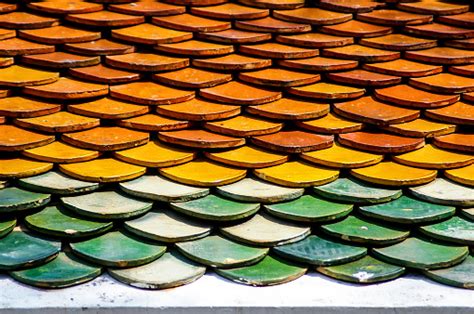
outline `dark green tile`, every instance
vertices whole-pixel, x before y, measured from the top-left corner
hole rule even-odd
[[[134,287],[146,289],[165,289],[184,285],[192,282],[198,279],[204,275],[206,268],[191,261],[175,251],[171,251],[166,253],[156,260],[146,265],[131,268],[121,269],[108,269],[109,274],[116,279]]]
[[[102,268],[85,263],[74,256],[63,253],[59,253],[57,257],[51,261],[43,265],[24,270],[10,272],[10,275],[15,279],[26,284],[43,288],[64,288],[80,284],[86,282],[95,278],[101,274],[101,269]]]
[[[242,266],[255,263],[263,258],[268,252],[268,248],[258,248],[240,244],[217,235],[214,235],[193,241],[176,243],[176,245],[182,254],[195,261],[208,266],[225,268]]]
[[[427,226],[420,227],[420,230],[427,235],[434,238],[442,240],[461,244],[470,245],[474,245],[474,222],[456,216],[445,221],[435,224]]]
[[[468,254],[468,248],[465,246],[456,246],[439,243],[425,239],[417,238],[409,238],[402,242],[388,247],[373,249],[373,253],[378,257],[386,261],[394,264],[413,268],[424,269],[435,269],[453,266],[465,259]]]
[[[263,260],[253,265],[229,269],[216,269],[216,273],[226,278],[236,282],[254,286],[267,286],[285,283],[296,279],[304,275],[307,270],[307,268],[295,265],[278,258],[267,255]]]
[[[70,245],[74,253],[75,253],[87,260],[100,265],[115,267],[129,267],[142,265],[150,262],[161,256],[166,250],[165,246],[148,242],[142,239],[136,238],[124,233],[116,231],[117,232],[110,232],[96,238],[81,242],[71,243]]]
[[[427,270],[423,273],[430,278],[440,283],[452,286],[470,289],[474,289],[474,256],[470,255],[463,262],[455,266],[447,268],[435,270]]]
[[[367,248],[349,245],[329,240],[313,235],[311,235],[303,240],[290,244],[274,247],[272,251],[288,259],[313,265],[324,266],[346,263],[360,258],[367,254]]]
[[[338,201],[365,204],[372,204],[386,202],[396,199],[402,195],[402,191],[398,189],[390,189],[380,188],[373,185],[370,185],[354,179],[345,178],[341,178],[326,185],[318,186],[313,188],[317,194],[330,199]]]
[[[245,218],[253,214],[258,211],[260,207],[260,203],[247,203],[235,201],[220,197],[216,195],[209,195],[202,198],[186,202],[176,203],[171,203],[170,206],[174,209],[184,214],[194,217],[207,220],[216,221],[230,221]]]
[[[8,187],[0,190],[0,213],[6,213],[40,207],[46,204],[50,201],[50,195],[48,194],[37,193],[24,190],[14,187]]]
[[[353,204],[346,204],[338,203],[322,199],[321,198],[309,195],[305,195],[293,201],[268,205],[264,205],[264,208],[271,214],[284,219],[305,222],[325,222],[337,219],[346,216],[353,210]]]
[[[418,200],[414,198],[406,196],[403,196],[395,200],[386,203],[368,206],[360,206],[360,212],[366,216],[386,221],[407,224],[431,222],[443,219],[455,215],[455,206],[447,206],[435,204]]]
[[[16,229],[0,240],[0,270],[12,270],[40,265],[50,260],[56,256],[60,250],[60,244],[55,242],[45,240]]]
[[[357,243],[368,244],[378,246],[391,244],[399,242],[408,237],[410,231],[395,228],[393,227],[386,227],[386,224],[378,224],[365,219],[354,217],[356,216],[350,216],[342,221],[335,223],[321,226],[322,230],[329,235],[334,236],[343,240]]]
[[[345,264],[336,266],[318,267],[317,270],[323,274],[336,279],[350,282],[361,283],[374,283],[381,282],[397,278],[403,274],[405,270],[405,268],[383,262],[376,259],[370,256],[366,256],[361,259]]]
[[[16,224],[17,220],[12,218],[0,218],[0,238],[4,237],[5,236],[12,231]]]
[[[25,217],[25,221],[28,227],[39,232],[55,236],[71,238],[77,238],[91,236],[100,234],[108,230],[113,226],[112,222],[99,222],[85,219],[77,216],[60,206],[49,206],[37,213]]]

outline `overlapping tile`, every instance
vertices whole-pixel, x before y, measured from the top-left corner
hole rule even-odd
[[[48,1],[0,5],[0,149],[0,269],[24,284],[45,288],[61,288],[85,282],[106,271],[118,281],[140,288],[164,289],[196,281],[209,269],[232,281],[254,285],[281,284],[315,270],[334,279],[358,283],[372,283],[395,279],[417,267],[426,277],[448,285],[472,288],[472,261],[474,201],[473,109],[474,101],[472,13],[466,1],[424,0],[419,1],[323,0],[312,3],[301,0],[270,0],[82,1]]]

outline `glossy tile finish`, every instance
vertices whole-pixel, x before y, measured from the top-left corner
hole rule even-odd
[[[231,281],[258,286],[286,283],[310,272],[353,283],[380,283],[414,272],[447,285],[472,289],[472,266],[474,201],[473,109],[474,105],[474,17],[466,1],[423,0],[419,1],[323,0],[314,2],[299,0],[179,0],[173,1],[83,0],[79,1],[27,1],[23,4],[0,3],[0,242],[0,272],[24,284],[42,288],[61,288],[83,283],[105,272],[120,283],[146,289],[163,289],[184,285],[199,279],[208,269]]]

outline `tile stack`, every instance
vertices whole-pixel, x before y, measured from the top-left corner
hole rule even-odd
[[[230,280],[252,285],[283,284],[313,270],[345,282],[372,283],[396,278],[414,270],[447,285],[474,288],[474,15],[467,1],[277,0],[142,0],[50,0],[0,3],[0,271],[26,284],[50,288],[66,287],[90,280],[105,271],[118,280],[141,288],[160,289],[189,283],[212,271]]]

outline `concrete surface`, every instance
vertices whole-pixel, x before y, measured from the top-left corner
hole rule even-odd
[[[474,291],[443,286],[416,275],[409,275],[387,283],[364,286],[340,283],[312,272],[295,281],[282,285],[270,287],[251,287],[229,282],[213,274],[206,275],[198,281],[183,287],[159,291],[142,290],[124,285],[104,275],[86,284],[71,288],[56,290],[41,290],[17,283],[5,275],[0,275],[0,313],[39,313],[43,314],[62,313],[99,313],[114,314],[131,313],[135,314],[162,313],[182,314],[187,313],[197,314],[212,313],[237,314],[255,313],[259,314],[302,313],[365,313],[389,313],[470,314],[474,314]]]

